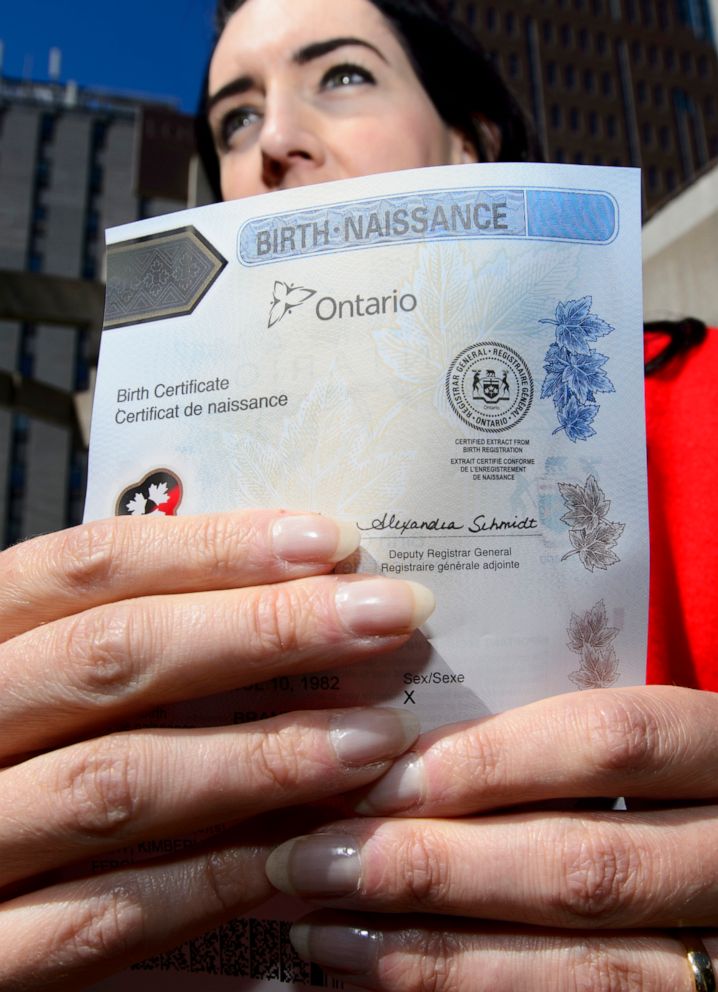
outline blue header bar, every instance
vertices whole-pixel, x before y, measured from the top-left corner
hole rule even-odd
[[[278,260],[392,244],[464,239],[499,238],[563,241],[579,243],[607,244],[616,237],[618,226],[618,208],[613,196],[604,192],[535,189],[455,189],[421,192],[331,205],[252,219],[241,228],[238,235],[238,259],[245,265],[260,265]]]

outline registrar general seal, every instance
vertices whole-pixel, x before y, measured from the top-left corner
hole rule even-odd
[[[509,430],[525,417],[533,401],[533,381],[528,365],[516,350],[498,342],[488,341],[475,344],[463,350],[451,363],[446,378],[447,396],[452,409],[464,424],[479,431],[497,433]]]

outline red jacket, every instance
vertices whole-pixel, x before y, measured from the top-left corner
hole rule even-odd
[[[718,329],[711,329],[701,344],[678,356],[646,379],[649,499],[651,549],[648,664],[647,681],[718,690]],[[653,342],[647,341],[649,353]]]

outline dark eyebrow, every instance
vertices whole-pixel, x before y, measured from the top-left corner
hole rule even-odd
[[[387,61],[383,54],[371,43],[356,37],[337,37],[305,46],[293,54],[293,61],[300,65],[321,57],[341,47],[350,46],[359,46],[364,47],[372,51],[385,62]]]
[[[292,61],[299,65],[303,65],[330,53],[339,48],[347,46],[361,46],[374,52],[382,61],[387,62],[385,57],[378,48],[369,42],[355,37],[338,37],[310,44],[296,51],[292,56]],[[226,98],[244,93],[255,87],[256,81],[250,76],[245,75],[235,79],[207,98],[205,113],[209,114],[213,107]]]
[[[225,85],[212,95],[207,97],[205,109],[205,114],[209,114],[213,107],[218,103],[228,97],[242,94],[252,89],[256,84],[254,79],[249,76],[241,76]]]

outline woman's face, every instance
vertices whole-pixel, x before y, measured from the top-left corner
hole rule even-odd
[[[209,75],[209,119],[219,157],[223,197],[231,199],[274,190],[387,171],[473,161],[476,153],[463,136],[443,122],[419,82],[402,46],[379,10],[368,0],[248,0],[230,19],[213,54]]]

